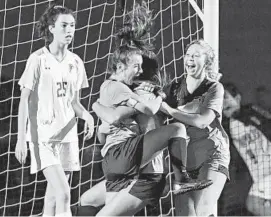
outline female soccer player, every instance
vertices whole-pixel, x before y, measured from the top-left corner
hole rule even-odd
[[[156,153],[168,147],[171,155],[171,159],[178,169],[180,179],[176,181],[182,182],[179,191],[184,192],[201,189],[212,184],[210,180],[198,181],[191,180],[186,170],[186,156],[187,152],[186,133],[184,125],[180,123],[171,124],[151,131],[144,135],[139,135],[138,127],[131,115],[141,112],[148,115],[154,115],[160,108],[163,98],[159,96],[152,100],[145,100],[144,97],[135,94],[129,87],[133,82],[142,72],[142,55],[143,51],[142,46],[143,40],[136,40],[139,35],[141,36],[147,32],[146,27],[151,26],[141,21],[152,20],[147,17],[149,13],[144,13],[144,18],[140,17],[140,10],[135,9],[131,13],[133,23],[128,23],[119,35],[129,43],[123,45],[116,49],[112,56],[110,68],[111,76],[100,86],[100,101],[93,104],[93,109],[98,116],[103,120],[103,124],[108,125],[113,125],[113,129],[106,136],[106,141],[102,150],[103,162],[103,169],[106,180],[106,204],[97,215],[105,216],[110,215],[133,215],[147,204],[152,204],[155,193],[146,182],[144,186],[144,180],[139,179],[140,175],[139,170],[151,161],[156,155]],[[111,111],[117,107],[123,111],[121,118]],[[139,23],[139,26],[134,25]]]
[[[94,122],[92,116],[84,109],[79,100],[79,92],[81,88],[89,87],[83,62],[78,56],[68,50],[68,46],[73,39],[75,30],[75,16],[71,10],[61,6],[51,6],[44,12],[39,21],[37,28],[40,34],[45,40],[46,46],[38,50],[31,54],[27,62],[25,70],[19,82],[21,89],[21,95],[19,108],[18,125],[18,138],[15,151],[16,157],[20,163],[24,164],[27,153],[27,146],[26,142],[28,141],[31,155],[31,173],[35,173],[42,170],[45,177],[48,182],[44,202],[44,211],[43,216],[71,216],[70,207],[70,191],[68,182],[64,171],[68,172],[80,169],[79,164],[79,156],[77,130],[75,114],[80,118],[85,119],[88,129],[86,139],[89,139],[92,135],[94,127]]]
[[[214,63],[214,53],[212,49],[207,43],[202,40],[196,40],[188,45],[184,59],[185,69],[186,76],[175,82],[170,87],[167,101],[170,105],[165,102],[162,103],[162,111],[171,116],[176,120],[187,125],[187,133],[190,138],[188,146],[187,164],[187,168],[191,173],[193,178],[205,179],[209,179],[213,181],[212,185],[200,191],[189,193],[181,196],[180,205],[181,212],[177,215],[186,216],[207,216],[211,215],[223,188],[228,176],[228,167],[230,159],[228,137],[221,125],[221,117],[223,105],[223,98],[224,90],[222,84],[217,81],[218,73],[213,69]]]
[[[164,162],[163,151],[161,151],[152,161],[139,171],[143,175],[139,178],[145,181],[144,185],[148,184],[156,193],[156,200],[160,198],[165,186],[165,175]],[[77,216],[94,215],[98,212],[98,207],[105,205],[106,193],[106,189],[105,180],[92,187],[81,196],[80,201],[81,206],[77,207]],[[140,113],[135,116],[136,123],[139,124],[140,134],[144,134],[163,125],[164,116],[159,115],[151,116]],[[158,63],[156,59],[151,59],[143,56],[143,62],[142,66],[143,72],[138,81],[151,81],[158,84],[160,82],[156,82],[158,73]],[[148,91],[141,90],[135,91],[134,92],[148,100],[156,98],[154,94]],[[105,141],[100,131],[99,136],[102,146]],[[106,129],[106,133],[109,133],[110,129]],[[112,113],[117,112],[113,110]]]

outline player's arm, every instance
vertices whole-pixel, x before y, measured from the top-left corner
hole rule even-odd
[[[29,115],[28,108],[29,97],[31,93],[31,90],[27,88],[22,88],[18,112],[18,134],[16,147],[15,151],[15,155],[19,162],[23,164],[25,163],[25,161],[27,154],[26,135],[26,128],[27,120]]]
[[[139,112],[143,113],[147,115],[155,115],[158,111],[160,107],[162,102],[162,98],[161,96],[157,96],[155,99],[149,100],[144,99],[143,97],[138,95],[132,92],[131,97],[127,102],[127,106],[132,107],[139,111]]]
[[[86,121],[88,128],[88,132],[86,136],[86,139],[88,139],[92,137],[94,130],[94,120],[91,114],[82,106],[81,101],[80,103],[79,91],[76,91],[75,94],[74,98],[71,103],[77,117],[78,117]]]
[[[188,125],[197,127],[203,129],[210,125],[216,116],[214,111],[212,109],[206,108],[201,109],[200,113],[188,113],[178,109],[175,109],[169,106],[167,103],[163,102],[161,106],[161,111],[171,116],[175,119],[183,123]]]
[[[160,109],[167,114],[171,115],[174,118],[185,124],[186,124],[197,127],[202,129],[205,128],[211,124],[217,115],[218,117],[221,112],[222,112],[224,89],[222,85],[220,84],[215,84],[214,86],[210,88],[207,93],[201,106],[200,107],[200,112],[198,113],[188,113],[178,109],[174,109],[168,105],[169,104],[163,102]]]
[[[135,114],[136,114],[136,110],[134,108],[125,106],[119,106],[115,108],[111,107],[108,107],[104,106],[97,101],[98,102],[93,103],[92,108],[96,115],[104,121],[108,123],[113,125],[117,125],[123,120],[130,117]]]

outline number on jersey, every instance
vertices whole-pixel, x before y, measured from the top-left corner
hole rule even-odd
[[[66,96],[66,92],[67,82],[58,82],[56,83],[58,88],[57,89],[57,97],[65,97]]]

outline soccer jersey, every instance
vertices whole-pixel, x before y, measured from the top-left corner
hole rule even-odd
[[[232,141],[234,145],[238,151],[240,155],[246,163],[252,177],[254,183],[251,189],[251,194],[257,194],[262,192],[262,195],[267,195],[263,198],[267,197],[271,199],[271,193],[270,184],[269,184],[271,180],[270,176],[271,172],[271,142],[264,135],[259,129],[252,125],[247,125],[241,121],[231,118],[229,124],[229,128]]]
[[[75,95],[75,91],[78,91],[82,88],[88,87],[88,82],[83,62],[77,55],[69,51],[66,54],[62,61],[58,61],[49,51],[45,46],[31,54],[27,62],[26,67],[19,82],[20,87],[32,90],[29,100],[29,116],[27,126],[27,140],[33,142],[78,142],[76,118],[71,103]]]
[[[210,109],[215,112],[216,116],[212,123],[204,129],[192,126],[187,126],[187,133],[190,139],[188,147],[188,157],[187,167],[192,169],[196,168],[206,161],[212,158],[217,160],[221,164],[227,168],[229,163],[230,158],[228,137],[221,125],[221,117],[223,105],[224,91],[222,84],[205,79],[197,89],[191,94],[188,92],[185,79],[184,79],[179,82],[172,84],[170,92],[171,92],[171,99],[167,99],[172,105],[185,112],[190,113],[200,113],[202,109]]]
[[[125,105],[127,101],[131,98],[133,93],[131,89],[126,85],[118,81],[111,80],[108,80],[104,81],[100,88],[100,103],[105,106],[108,107],[116,107],[119,105]],[[101,151],[102,156],[105,156],[109,148],[120,143],[124,142],[129,138],[139,135],[139,128],[137,124],[134,119],[128,118],[121,122],[120,126],[114,126],[112,132],[106,136],[106,141],[104,146]],[[104,125],[107,122],[103,122]]]

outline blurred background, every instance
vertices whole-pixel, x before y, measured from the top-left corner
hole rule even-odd
[[[269,59],[271,43],[269,38],[271,31],[271,16],[270,12],[271,4],[270,0],[220,0],[219,59],[220,70],[223,75],[222,80],[224,84],[230,84],[238,88],[238,93],[231,98],[242,105],[241,114],[236,119],[236,115],[224,117],[224,125],[229,135],[238,137],[246,144],[245,149],[241,149],[241,143],[231,141],[232,160],[230,165],[231,181],[227,183],[219,201],[218,214],[223,216],[232,215],[240,216],[259,215],[256,210],[270,207],[270,198],[264,193],[249,205],[247,199],[254,183],[259,179],[259,174],[253,177],[254,171],[258,174],[261,169],[259,165],[264,162],[269,169],[270,161],[270,132],[270,123],[271,102],[270,98],[271,92],[269,67],[271,66]],[[24,69],[27,58],[31,53],[44,45],[43,40],[39,39],[34,31],[34,25],[49,3],[49,0],[0,0],[0,215],[40,215],[42,211],[44,191],[46,183],[42,174],[29,175],[29,156],[25,166],[19,165],[14,156],[17,134],[17,119],[20,91],[17,83]],[[108,56],[115,48],[114,33],[123,22],[123,11],[131,9],[133,1],[109,0],[60,0],[59,4],[67,6],[76,11],[78,16],[75,38],[70,49],[81,57],[84,61],[88,76],[90,88],[82,92],[82,104],[91,111],[91,105],[99,96],[99,87],[107,76],[105,72],[108,61]],[[174,78],[179,77],[183,71],[182,59],[185,46],[193,40],[203,37],[203,29],[201,21],[187,0],[149,0],[147,2],[154,15],[154,27],[151,33],[151,38],[155,38],[155,50],[158,56],[163,72]],[[82,193],[95,184],[103,179],[101,168],[100,146],[95,137],[90,141],[83,141],[83,123],[79,120],[80,157],[82,166],[82,170],[73,174],[70,181],[72,198],[72,206],[76,206]],[[157,215],[163,213],[169,215],[173,214],[172,194],[169,186],[167,195],[161,199],[160,209],[149,213]],[[245,135],[249,135],[256,130],[259,140],[254,140]],[[256,163],[255,156],[268,156],[261,158],[262,163]],[[231,125],[231,121],[237,119],[239,125]],[[202,0],[196,0],[199,7],[203,7]],[[268,147],[262,151],[262,146],[264,140]],[[264,179],[267,184],[271,183],[271,179]],[[250,117],[248,121],[240,116]],[[95,121],[98,125],[97,117],[92,113],[95,117]],[[242,100],[238,100],[238,94],[241,96]],[[240,109],[236,109],[235,115],[238,111],[238,115]],[[236,136],[233,132],[239,132]],[[170,174],[166,179],[170,180]]]

